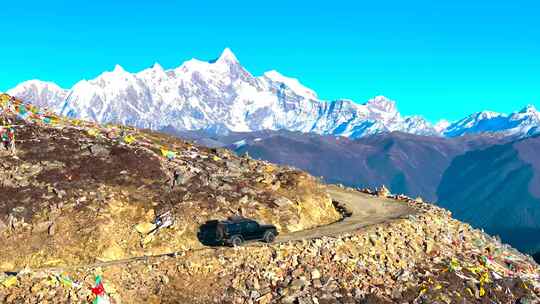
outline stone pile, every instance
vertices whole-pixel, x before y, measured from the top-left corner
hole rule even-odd
[[[377,301],[385,303],[452,303],[492,301],[496,303],[512,303],[518,300],[528,304],[540,300],[540,269],[529,256],[524,255],[482,232],[451,218],[447,211],[419,201],[406,198],[407,202],[427,211],[417,216],[386,224],[371,227],[363,231],[338,238],[324,238],[308,241],[287,243],[269,247],[241,248],[232,252],[223,252],[216,261],[220,263],[199,275],[204,276],[206,272],[219,271],[224,280],[219,281],[230,292],[220,296],[219,301],[237,303],[355,303],[365,301]],[[210,257],[201,264],[210,265],[214,257]]]
[[[540,267],[529,258],[483,232],[451,218],[447,211],[419,201],[402,197],[403,201],[425,211],[414,216],[371,227],[335,238],[324,237],[307,241],[290,242],[268,246],[255,244],[234,249],[220,248],[188,251],[177,256],[104,268],[89,268],[65,274],[80,286],[90,286],[96,273],[102,274],[108,281],[107,291],[119,303],[261,303],[538,303],[540,294]],[[83,288],[61,285],[46,285],[51,274],[28,273],[17,276],[17,285],[0,290],[0,295],[23,301],[60,297],[65,301],[86,301],[89,295]],[[32,289],[40,292],[28,293]]]

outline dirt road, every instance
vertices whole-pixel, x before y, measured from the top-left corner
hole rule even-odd
[[[317,238],[323,236],[334,236],[360,229],[360,228],[404,217],[417,212],[414,209],[401,202],[390,199],[382,198],[355,191],[343,189],[332,185],[328,185],[327,190],[332,199],[347,209],[352,215],[338,222],[328,225],[306,230],[291,233],[284,235],[278,237],[277,242],[283,242],[297,240]]]

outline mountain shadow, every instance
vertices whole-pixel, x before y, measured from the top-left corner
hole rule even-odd
[[[340,183],[348,186],[374,188],[386,184],[393,193],[402,193],[413,197],[420,196],[430,201],[436,201],[436,192],[442,176],[454,157],[472,149],[482,148],[500,142],[501,138],[471,136],[449,139],[439,137],[421,136],[396,132],[387,134],[381,134],[355,140],[340,137],[288,132],[280,131],[260,136],[255,140],[249,136],[244,136],[247,142],[239,147],[230,144],[229,147],[239,154],[249,153],[252,157],[280,164],[291,165],[307,171],[316,176],[322,176],[327,183]]]
[[[475,226],[485,229],[488,233],[500,236],[502,240],[525,252],[534,253],[540,248],[540,198],[533,193],[533,189],[539,189],[538,175],[539,171],[537,153],[529,153],[533,151],[540,151],[540,137],[526,139],[512,143],[497,145],[484,149],[468,152],[461,156],[456,157],[444,174],[437,191],[439,205],[452,211],[456,218],[470,223]]]
[[[534,260],[538,263],[540,263],[540,251],[536,253],[533,255]]]

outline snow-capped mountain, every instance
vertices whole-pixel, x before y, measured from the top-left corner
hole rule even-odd
[[[64,115],[106,123],[112,122],[159,130],[205,130],[211,133],[243,132],[285,129],[291,131],[311,132],[319,134],[344,136],[355,138],[384,132],[399,131],[421,135],[442,135],[450,137],[479,132],[493,131],[527,135],[538,131],[539,115],[534,106],[517,113],[506,115],[490,112],[482,112],[453,123],[442,121],[434,126],[419,116],[402,117],[394,102],[383,96],[378,96],[361,105],[346,99],[331,101],[321,100],[314,91],[301,84],[297,79],[286,77],[275,71],[269,71],[256,78],[242,67],[235,55],[229,49],[225,49],[219,58],[208,62],[194,59],[185,62],[177,68],[166,70],[158,64],[137,73],[126,72],[119,64],[111,71],[105,72],[91,80],[82,80],[69,89],[62,89],[53,83],[34,80],[21,83],[7,93]]]
[[[517,113],[505,114],[489,111],[485,111],[473,114],[463,119],[450,124],[441,133],[446,136],[453,137],[468,134],[491,132],[501,133],[508,136],[515,136],[519,137],[528,136],[540,133],[540,113],[533,105],[529,105]]]
[[[54,83],[36,80],[30,80],[19,84],[17,87],[9,91],[9,94],[16,96],[24,100],[29,101],[41,108],[48,108],[58,113],[62,107],[66,98],[70,91],[63,89]]]
[[[314,91],[304,86],[296,79],[286,77],[275,71],[270,71],[256,78],[242,67],[236,57],[229,49],[225,49],[218,59],[208,62],[192,59],[174,69],[164,70],[159,64],[137,73],[130,73],[117,65],[113,71],[103,73],[93,80],[82,80],[66,91],[53,84],[36,80],[23,83],[8,92],[13,95],[68,116],[92,120],[102,123],[113,122],[154,129],[173,128],[177,130],[211,130],[216,132],[272,130],[285,129],[293,131],[310,132],[357,137],[387,131],[401,131],[419,134],[437,134],[429,123],[418,117],[401,117],[394,102],[382,96],[376,97],[364,104],[358,104],[350,100],[321,101]]]

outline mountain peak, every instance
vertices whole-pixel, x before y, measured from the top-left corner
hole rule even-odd
[[[164,70],[163,67],[158,63],[156,61],[152,67],[153,70]]]
[[[521,110],[520,113],[537,113],[538,111],[534,105],[530,104],[529,104]]]
[[[315,91],[302,84],[298,79],[285,76],[273,69],[256,78],[242,67],[232,50],[226,47],[217,59],[212,61],[192,59],[173,69],[165,70],[157,63],[139,73],[129,73],[120,64],[91,80],[79,82],[70,89],[65,90],[49,83],[34,81],[21,84],[8,92],[38,105],[48,106],[60,113],[75,117],[106,123],[112,122],[129,123],[144,128],[159,129],[165,126],[181,130],[198,130],[221,124],[231,130],[241,132],[286,129],[286,130],[348,136],[354,138],[387,131],[400,131],[418,134],[442,133],[450,137],[471,133],[490,132],[505,132],[515,134],[527,134],[532,127],[540,128],[540,113],[531,104],[520,112],[510,115],[484,111],[470,115],[449,125],[448,122],[434,126],[419,117],[401,116],[394,101],[382,95],[376,96],[363,104],[341,99],[328,102],[318,97]]]
[[[388,98],[382,95],[378,95],[369,100],[368,103],[373,104],[387,104],[391,103],[393,104],[394,102]]]
[[[397,112],[397,110],[395,102],[384,96],[380,95],[376,96],[368,101],[366,105],[370,106],[370,108],[374,108],[385,112],[392,113]]]
[[[116,64],[113,70],[114,73],[121,73],[126,72],[123,67],[118,64]]]
[[[443,119],[439,121],[434,125],[434,129],[439,133],[441,133],[445,130],[450,126],[450,122],[447,120]]]
[[[493,118],[501,116],[502,114],[497,112],[486,110],[470,115],[473,116],[477,119],[480,120],[493,119]]]
[[[38,79],[32,79],[20,83],[14,88],[9,91],[17,90],[15,89],[20,88],[22,89],[26,87],[32,86],[40,88],[46,87],[55,89],[60,90],[65,90],[55,83],[53,82],[40,80]]]
[[[222,63],[237,63],[239,62],[235,55],[234,54],[230,49],[231,48],[225,48],[219,58],[213,62]]]

